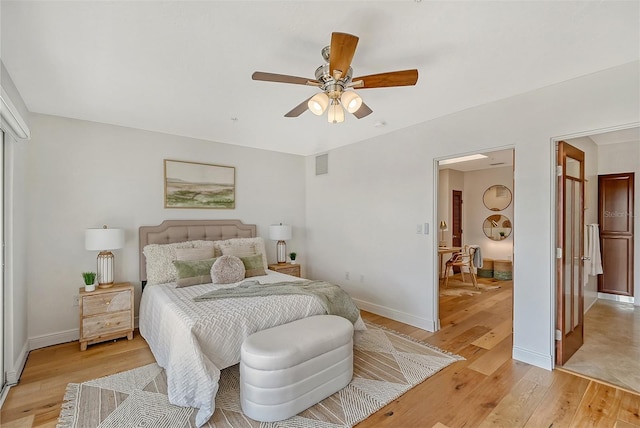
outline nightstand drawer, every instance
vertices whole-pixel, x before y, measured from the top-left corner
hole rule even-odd
[[[294,276],[298,276],[300,275],[300,271],[299,267],[297,267],[293,266],[295,267],[290,267],[282,269],[279,269],[278,272]]]
[[[279,264],[273,264],[268,266],[269,269],[281,273],[293,276],[300,277],[301,273],[300,264],[282,263]]]
[[[82,325],[83,337],[80,339],[85,339],[122,331],[132,330],[134,328],[131,324],[131,314],[129,310],[124,312],[113,313],[84,318],[82,321]]]
[[[123,291],[104,293],[96,295],[83,296],[83,313],[84,317],[98,314],[122,311],[131,309],[131,290],[123,290]]]

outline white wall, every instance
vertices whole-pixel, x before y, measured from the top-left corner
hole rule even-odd
[[[512,260],[513,252],[513,228],[511,235],[500,241],[491,240],[484,234],[483,227],[485,219],[489,216],[498,214],[507,217],[513,225],[514,219],[513,213],[514,209],[513,198],[511,204],[502,211],[491,211],[483,203],[484,192],[493,185],[504,185],[510,190],[513,197],[513,166],[500,167],[482,170],[465,172],[464,177],[464,215],[463,238],[465,244],[475,244],[480,245],[483,258],[490,258],[496,260]]]
[[[97,253],[84,250],[84,229],[104,225],[125,228],[126,241],[125,248],[115,251],[116,281],[130,281],[136,285],[136,302],[140,293],[138,265],[138,227],[144,225],[156,225],[167,219],[236,219],[258,225],[258,234],[265,237],[269,225],[280,221],[293,225],[293,237],[287,248],[298,251],[301,265],[305,268],[305,204],[304,161],[303,157],[78,120],[34,114],[32,118],[32,138],[27,147],[29,170],[27,180],[28,226],[27,245],[30,263],[27,275],[29,308],[28,312],[30,348],[78,338],[78,308],[73,306],[73,298],[82,284],[81,271],[94,270]],[[181,209],[164,209],[163,158],[234,166],[236,170],[236,210]],[[269,263],[275,262],[275,242],[266,240]]]
[[[438,214],[436,222],[434,222],[434,233],[437,233],[437,241],[440,242],[441,235],[446,246],[452,246],[453,226],[453,190],[457,190],[463,192],[464,184],[464,173],[450,168],[439,170],[438,193]],[[439,225],[441,220],[446,221],[447,229],[440,233]],[[463,220],[463,228],[465,227]]]
[[[635,172],[635,177],[634,188],[635,192],[634,219],[634,230],[635,234],[634,245],[634,255],[635,260],[634,265],[634,304],[640,307],[640,202],[640,141],[626,143],[598,146],[598,174],[609,174],[631,172]]]
[[[549,369],[553,366],[554,294],[554,222],[555,212],[553,171],[554,155],[552,139],[588,130],[601,129],[637,121],[640,116],[639,62],[635,62],[514,97],[467,110],[331,151],[328,176],[314,177],[314,156],[307,158],[307,214],[309,271],[312,277],[329,279],[341,284],[357,300],[361,307],[401,321],[431,330],[437,325],[437,234],[433,229],[436,223],[437,159],[510,146],[515,147],[514,232],[514,358]],[[431,223],[431,235],[416,235],[416,224]],[[350,271],[350,280],[345,280],[344,271]]]

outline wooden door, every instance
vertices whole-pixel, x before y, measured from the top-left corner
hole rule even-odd
[[[601,235],[601,249],[603,274],[598,276],[598,291],[600,292],[632,297],[634,292],[633,286],[634,278],[634,224],[633,220],[634,204],[634,173],[600,175],[598,179],[598,219]]]
[[[463,234],[462,225],[462,191],[457,190],[453,190],[452,193],[452,247],[462,247],[462,232]]]
[[[584,333],[583,322],[583,305],[584,225],[584,152],[564,142],[558,142],[558,170],[557,193],[558,197],[557,244],[556,264],[557,268],[556,315],[556,363],[562,365],[582,346]]]

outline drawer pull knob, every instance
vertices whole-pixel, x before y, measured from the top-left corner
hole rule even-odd
[[[105,327],[106,325],[107,327],[111,325],[111,324],[112,323],[109,322],[105,323]]]

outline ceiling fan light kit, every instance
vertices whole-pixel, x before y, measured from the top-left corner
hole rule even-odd
[[[261,72],[254,72],[251,79],[255,80],[315,86],[322,91],[304,101],[286,114],[285,117],[297,117],[308,109],[314,114],[320,116],[327,110],[327,119],[329,123],[342,123],[345,118],[344,109],[359,119],[368,116],[372,111],[355,91],[348,89],[360,89],[401,86],[411,86],[416,84],[419,72],[415,69],[383,73],[353,78],[351,64],[359,38],[350,34],[334,32],[331,38],[331,45],[323,48],[321,54],[326,63],[317,68],[315,72],[315,80],[293,76]]]
[[[329,108],[327,119],[329,123],[340,123],[344,121],[345,117],[344,110],[337,99],[332,99]]]
[[[329,98],[324,92],[320,92],[313,96],[308,102],[308,107],[310,111],[314,114],[319,116],[323,114],[329,104]]]
[[[341,102],[348,112],[352,114],[359,110],[362,105],[362,98],[357,94],[353,91],[344,91],[341,96]]]

